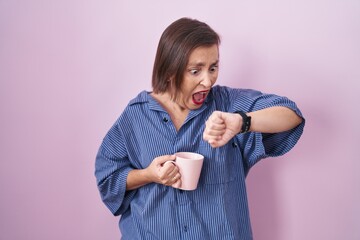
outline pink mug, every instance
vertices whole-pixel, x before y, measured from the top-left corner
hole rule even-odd
[[[178,166],[180,174],[181,174],[181,182],[180,187],[177,183],[173,185],[174,188],[178,188],[184,190],[195,190],[197,187],[202,167],[204,158],[205,157],[200,154],[189,152],[179,152],[175,153],[176,158],[175,161],[169,161],[165,163],[173,163],[177,166]]]

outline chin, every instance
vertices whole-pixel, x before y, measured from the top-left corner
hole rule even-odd
[[[189,109],[194,110],[198,109],[204,104],[200,104],[190,103],[192,104],[188,106]]]

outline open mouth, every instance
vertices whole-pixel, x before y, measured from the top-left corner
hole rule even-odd
[[[192,99],[194,103],[194,104],[199,105],[203,104],[204,100],[205,101],[208,91],[201,91],[196,93],[195,92],[192,96]]]

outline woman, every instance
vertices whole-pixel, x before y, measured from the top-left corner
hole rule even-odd
[[[245,185],[245,178],[251,167],[261,159],[285,154],[295,145],[303,132],[304,120],[296,104],[287,98],[252,90],[236,89],[215,85],[219,69],[219,51],[220,37],[206,24],[196,20],[182,18],[171,24],[162,34],[158,47],[154,65],[152,81],[153,92],[144,91],[132,100],[104,138],[96,159],[96,175],[98,187],[103,201],[114,215],[121,215],[119,226],[123,239],[252,239]],[[181,151],[197,152],[204,156],[204,162],[198,186],[195,191],[184,191],[170,186],[181,183],[179,169],[173,164],[162,164],[175,159],[174,153]]]

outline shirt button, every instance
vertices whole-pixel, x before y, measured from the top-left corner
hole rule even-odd
[[[188,228],[185,224],[184,228],[184,232],[187,232],[188,230]]]
[[[234,142],[232,142],[233,149],[234,147],[235,149],[238,145]]]
[[[169,121],[168,118],[164,117],[163,120],[165,123]]]

